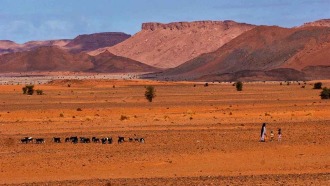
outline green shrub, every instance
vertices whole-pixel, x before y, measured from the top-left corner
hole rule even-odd
[[[146,88],[145,95],[146,99],[150,102],[152,102],[153,98],[156,96],[155,92],[156,92],[154,87],[152,86],[147,86]]]
[[[239,81],[237,82],[236,83],[236,87],[237,91],[242,91],[243,87],[243,83]]]
[[[322,82],[316,82],[318,83],[314,83],[314,89],[322,89]]]
[[[321,99],[330,99],[330,89],[329,89],[326,87],[325,86],[320,94]]]

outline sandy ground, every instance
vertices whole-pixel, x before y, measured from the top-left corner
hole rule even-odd
[[[94,73],[74,72],[30,72],[26,73],[0,73],[0,85],[17,85],[32,84],[37,85],[46,84],[53,81],[60,80],[110,80],[108,79],[125,80],[137,79],[144,73]]]
[[[35,89],[42,89],[46,95],[22,95],[21,85],[2,85],[0,95],[0,184],[48,185],[243,185],[330,185],[330,100],[321,100],[319,96],[320,90],[312,90],[312,82],[308,82],[305,89],[296,82],[290,85],[273,82],[245,83],[242,92],[237,92],[230,83],[215,83],[205,88],[202,84],[184,83],[153,82],[138,80],[78,80],[64,81],[59,80],[51,84],[37,85]],[[112,137],[116,140],[119,135],[127,137],[143,137],[146,143],[131,142],[109,144],[89,143],[91,144],[52,143],[54,136],[63,138],[71,136],[100,137]],[[259,142],[261,123],[266,121],[268,137],[272,129],[275,134],[275,141]],[[144,97],[145,85],[155,85],[157,96],[151,104]],[[20,139],[26,136],[46,138],[46,144],[21,144]],[[282,128],[283,136],[282,142],[278,142],[276,132],[278,128]],[[325,86],[330,87],[330,82],[323,81]],[[121,116],[129,118],[122,120]],[[79,107],[83,111],[76,111]]]

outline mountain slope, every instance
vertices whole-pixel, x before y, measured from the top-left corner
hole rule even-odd
[[[127,40],[112,47],[109,47],[97,50],[90,53],[92,55],[96,55],[108,49],[113,54],[127,57],[132,59],[137,60],[149,65],[162,68],[168,68],[175,67],[185,62],[198,56],[203,53],[212,52],[231,40],[244,32],[254,28],[254,25],[251,25],[243,23],[237,23],[233,21],[198,21],[194,22],[178,22],[166,24],[156,23],[144,23],[142,26],[142,30]]]
[[[158,71],[160,70],[156,68],[142,63],[131,59],[119,56],[114,55],[107,51],[104,52],[96,56],[92,57],[92,62],[95,66],[89,71],[96,72],[101,72],[118,73],[139,72],[153,72]]]
[[[243,71],[261,71],[265,72],[276,69],[293,69],[298,71],[311,66],[330,66],[330,27],[312,27],[294,28],[290,29],[271,26],[260,26],[242,34],[214,52],[204,54],[175,68],[164,71],[160,76],[164,78],[175,79],[203,79],[203,77],[208,77],[213,76],[214,78],[219,77],[225,74],[230,74],[234,77],[239,78],[236,73]],[[284,74],[289,71],[283,70]]]

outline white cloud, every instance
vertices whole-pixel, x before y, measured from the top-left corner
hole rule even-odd
[[[43,28],[48,29],[52,31],[67,31],[71,29],[72,28],[71,24],[65,21],[59,20],[49,20],[47,21],[43,24],[40,26]]]

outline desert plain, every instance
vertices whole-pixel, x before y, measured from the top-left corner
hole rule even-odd
[[[320,90],[313,90],[313,82],[292,82],[288,85],[284,82],[244,82],[243,91],[236,91],[232,83],[212,82],[206,88],[202,82],[164,82],[144,80],[90,80],[56,80],[45,84],[35,85],[35,89],[43,89],[44,95],[22,95],[22,85],[0,85],[0,184],[37,185],[330,185],[330,100],[320,100]],[[88,143],[65,143],[63,139],[70,136],[99,137],[113,137],[114,144]],[[144,98],[145,85],[153,85],[156,90],[156,98],[150,103]],[[42,144],[21,144],[20,139],[26,136],[45,138],[46,142]],[[117,136],[132,137],[143,137],[146,143],[132,142],[117,143]],[[259,142],[261,124],[266,121],[268,138],[266,142]],[[277,141],[277,128],[282,128],[282,141]],[[62,143],[52,143],[52,137],[61,137]],[[271,129],[275,134],[274,142],[269,139]],[[322,81],[324,86],[330,87],[330,81]]]

